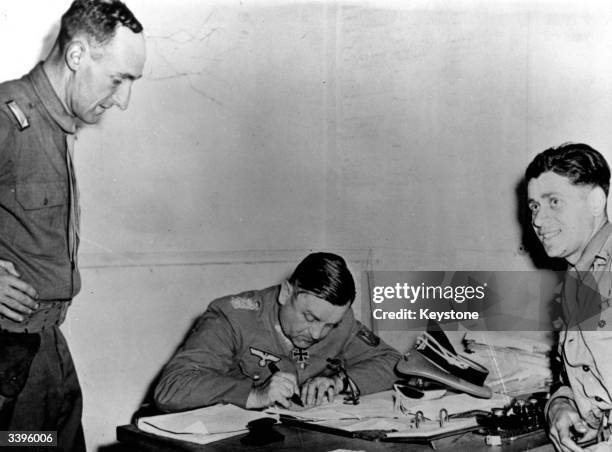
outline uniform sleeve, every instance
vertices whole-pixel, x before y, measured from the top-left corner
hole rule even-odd
[[[9,139],[12,130],[14,126],[11,120],[7,117],[5,112],[0,109],[0,173],[2,172],[2,168],[6,168],[8,163],[11,158],[12,154],[11,150],[9,148]]]
[[[573,390],[568,386],[561,386],[550,398],[547,402],[545,406],[544,411],[546,417],[548,420],[548,411],[550,407],[554,400],[561,398],[570,399],[575,405]]]
[[[236,341],[237,336],[231,324],[223,312],[210,305],[207,310],[198,321],[183,345],[164,368],[159,382],[154,391],[155,404],[163,411],[178,411],[221,403],[229,403],[244,407],[252,386],[251,379],[240,374],[235,358],[237,346]]]
[[[398,378],[394,369],[401,355],[398,351],[388,345],[358,321],[353,320],[350,336],[343,351],[346,361],[346,369],[349,376],[358,386],[361,394],[366,394],[391,389],[394,383]]]

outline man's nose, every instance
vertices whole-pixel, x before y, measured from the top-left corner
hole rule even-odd
[[[538,229],[542,227],[545,220],[548,216],[548,212],[547,211],[544,207],[540,207],[537,211],[533,212],[532,213],[532,224],[534,227]]]
[[[126,110],[129,104],[131,93],[132,81],[127,81],[121,84],[121,85],[113,95],[112,98],[114,104],[119,108],[124,111]]]
[[[310,334],[313,339],[315,340],[319,340],[322,336],[324,328],[324,325],[320,324],[322,325],[315,325],[311,326],[310,330]]]

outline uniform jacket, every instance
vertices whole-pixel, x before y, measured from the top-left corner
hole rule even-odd
[[[563,362],[568,385],[562,387],[551,397],[551,401],[558,397],[565,397],[573,400],[583,419],[593,428],[598,428],[603,412],[612,409],[612,309],[611,305],[612,301],[612,224],[606,223],[590,241],[578,262],[566,272],[562,294],[562,304],[566,325],[564,331],[560,334],[559,349]]]
[[[70,187],[66,158],[66,136],[76,132],[75,118],[67,113],[53,89],[40,63],[31,72],[20,79],[0,84],[0,259],[13,262],[22,279],[32,285],[38,292],[41,300],[69,300],[77,294],[80,288],[80,278],[78,270],[71,261],[68,246],[68,227],[70,203]],[[11,100],[25,116],[26,122],[20,121],[8,106]]]
[[[394,368],[400,356],[398,352],[383,342],[368,329],[356,321],[350,308],[340,323],[324,339],[305,350],[295,349],[291,342],[283,335],[278,318],[279,304],[277,300],[280,288],[276,286],[259,291],[251,291],[215,300],[198,320],[185,342],[166,366],[155,390],[155,399],[158,406],[165,411],[182,410],[219,403],[230,403],[244,407],[253,384],[264,382],[271,374],[266,364],[273,360],[281,371],[296,374],[299,386],[308,379],[320,375],[328,375],[326,358],[338,358],[343,359],[349,376],[354,380],[363,394],[390,389],[395,379]]]

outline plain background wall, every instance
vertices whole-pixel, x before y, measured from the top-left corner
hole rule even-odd
[[[612,5],[603,1],[493,1],[330,2],[130,0],[128,4],[145,26],[148,37],[148,59],[143,80],[136,82],[128,112],[109,111],[101,125],[82,131],[76,147],[83,216],[81,259],[84,284],[63,328],[71,344],[85,395],[84,422],[90,449],[114,442],[114,427],[128,422],[158,371],[182,339],[197,314],[216,296],[277,283],[309,249],[336,249],[346,255],[355,273],[363,269],[483,269],[520,270],[534,268],[529,256],[521,250],[522,231],[518,221],[517,186],[526,165],[537,152],[566,141],[585,141],[612,158],[612,136],[608,131],[612,118]],[[1,81],[22,75],[47,53],[68,0],[3,0],[0,4]],[[385,338],[403,350],[410,344],[412,334],[385,334]],[[524,306],[540,316],[541,306]]]

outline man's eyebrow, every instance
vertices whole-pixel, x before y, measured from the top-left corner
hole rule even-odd
[[[129,73],[119,73],[118,76],[123,79],[127,79],[133,81],[140,79],[142,76],[142,74],[137,76],[134,75]]]
[[[559,196],[559,193],[554,191],[552,192],[543,193],[543,194],[539,196],[540,198],[547,199],[553,196]],[[528,202],[537,202],[534,198],[530,197],[528,198]]]

